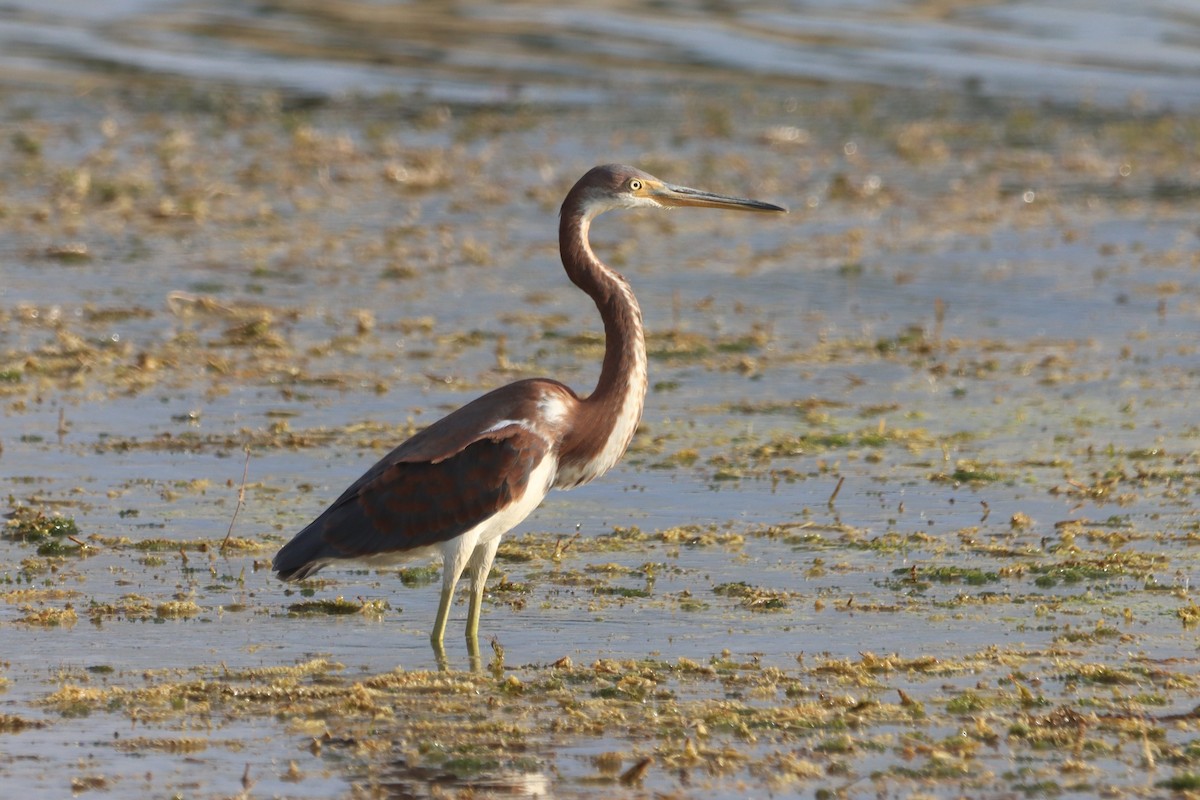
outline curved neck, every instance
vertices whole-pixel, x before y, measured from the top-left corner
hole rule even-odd
[[[595,256],[588,241],[591,216],[585,205],[569,197],[562,210],[560,225],[560,251],[564,267],[570,279],[594,301],[604,324],[605,334],[605,353],[599,379],[593,392],[581,401],[578,415],[564,439],[560,454],[560,485],[577,485],[592,479],[612,466],[626,450],[640,419],[647,387],[647,362],[641,311],[628,283],[622,276],[605,265]]]

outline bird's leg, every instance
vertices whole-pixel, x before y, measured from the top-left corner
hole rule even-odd
[[[446,627],[456,579],[452,580],[444,579],[434,626],[430,638],[435,650],[443,647],[444,633]]]
[[[467,551],[462,546],[461,540],[453,540],[443,551],[443,583],[433,629],[430,638],[435,651],[440,649],[443,644],[445,631],[457,583],[467,564]]]
[[[466,629],[466,637],[469,643],[473,643],[478,651],[478,632],[482,601],[487,577],[492,566],[501,538],[497,537],[488,542],[477,546],[474,551],[467,566],[471,581],[470,590],[470,601]]]

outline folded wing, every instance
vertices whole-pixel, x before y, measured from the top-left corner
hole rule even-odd
[[[430,447],[438,432],[422,437],[421,433],[384,457],[277,554],[272,565],[282,579],[301,579],[333,560],[396,553],[442,543],[467,531],[521,498],[529,487],[530,476],[548,454],[551,444],[545,437],[518,421],[502,421],[472,436],[459,436],[442,448]]]

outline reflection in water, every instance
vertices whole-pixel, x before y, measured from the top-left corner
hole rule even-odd
[[[551,796],[550,781],[544,772],[534,769],[522,769],[494,764],[467,764],[467,760],[451,761],[439,768],[408,764],[405,759],[399,758],[382,768],[380,777],[372,782],[372,786],[380,791],[382,796],[399,800],[420,800],[424,798],[454,796],[472,796],[518,798],[547,798]]]
[[[380,784],[389,798],[430,798],[444,795],[447,789],[454,793],[471,792],[484,796],[502,796],[506,798],[548,798],[550,794],[550,781],[543,772],[524,772],[513,770],[499,770],[495,772],[485,772],[467,777],[458,776],[446,771],[410,766],[402,760],[392,763],[392,775]]]

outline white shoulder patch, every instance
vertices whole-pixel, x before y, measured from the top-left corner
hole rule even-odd
[[[537,405],[538,411],[542,418],[550,425],[556,427],[561,423],[567,412],[567,408],[561,397],[556,394],[546,393],[539,401]]]
[[[497,422],[480,432],[481,436],[496,432],[513,425],[521,427],[528,430],[530,428],[527,422],[523,420],[511,419],[505,419]]]

